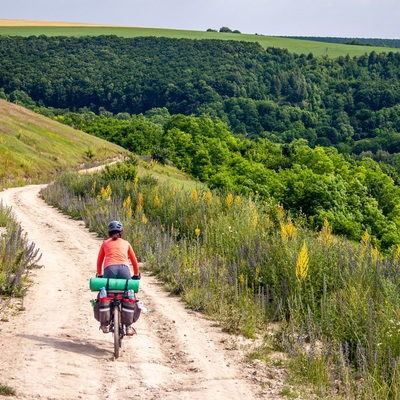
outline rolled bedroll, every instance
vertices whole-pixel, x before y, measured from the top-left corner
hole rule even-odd
[[[96,278],[92,277],[94,278],[90,278],[90,290],[94,291],[98,291],[103,287],[109,290],[133,290],[137,293],[139,290],[139,280],[134,280],[130,279],[128,280],[124,279],[102,278]]]

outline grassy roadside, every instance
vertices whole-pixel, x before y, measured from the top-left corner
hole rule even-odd
[[[212,317],[224,331],[263,341],[250,358],[267,361],[274,370],[279,366],[288,372],[288,387],[281,394],[289,397],[300,392],[303,398],[319,398],[342,399],[347,398],[390,399],[400,398],[400,344],[397,338],[400,325],[398,287],[400,280],[400,250],[386,257],[373,247],[367,231],[358,245],[332,236],[328,221],[320,232],[311,231],[299,220],[295,221],[282,207],[237,194],[212,192],[206,188],[189,189],[160,183],[152,179],[115,180],[109,172],[82,176],[66,175],[42,191],[42,196],[48,203],[75,218],[84,220],[89,229],[102,235],[110,215],[115,215],[124,222],[126,236],[147,268],[164,282],[167,290],[182,297],[188,307]],[[302,388],[306,382],[314,397],[304,397]],[[272,357],[276,352],[288,355],[275,363]],[[271,334],[267,333],[271,323],[280,327]],[[83,190],[87,195],[83,202],[80,194]]]
[[[42,183],[49,182],[58,173],[63,170],[80,168],[84,165],[101,163],[107,160],[129,154],[125,149],[101,139],[56,122],[17,105],[0,99],[0,153],[2,161],[0,165],[0,189],[15,186],[33,183]]]

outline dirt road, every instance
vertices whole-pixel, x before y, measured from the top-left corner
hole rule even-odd
[[[0,323],[0,384],[6,384],[16,389],[18,399],[74,400],[79,399],[91,400],[119,398],[124,399],[158,399],[225,400],[267,398],[277,400],[276,389],[262,392],[255,365],[246,362],[235,338],[229,337],[202,316],[186,309],[179,299],[169,296],[155,279],[144,274],[140,286],[139,297],[148,309],[148,313],[142,315],[136,325],[137,335],[124,339],[121,356],[117,361],[113,357],[113,335],[102,333],[93,317],[90,300],[96,296],[88,288],[89,278],[95,274],[95,262],[101,241],[85,229],[83,223],[72,220],[50,207],[38,197],[40,186],[34,185],[0,192],[0,201],[11,207],[22,227],[43,255],[40,263],[44,267],[33,272],[31,277],[33,282],[24,301],[25,310]]]

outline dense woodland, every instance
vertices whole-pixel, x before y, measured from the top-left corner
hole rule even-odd
[[[295,55],[281,49],[270,48],[265,51],[259,44],[233,41],[175,39],[146,37],[130,39],[113,36],[73,38],[40,36],[36,37],[0,37],[0,88],[10,99],[38,105],[75,111],[85,107],[96,113],[103,109],[116,114],[120,113],[139,114],[158,107],[166,107],[171,114],[197,115],[206,114],[218,117],[229,125],[232,132],[254,137],[266,137],[285,144],[296,138],[305,138],[311,145],[337,146],[341,152],[354,153],[383,150],[394,153],[400,148],[400,121],[399,117],[400,91],[400,53],[395,51],[379,54],[373,52],[359,58],[341,57],[337,60],[316,58],[311,54]]]
[[[265,50],[257,44],[233,41],[170,39],[146,37],[131,39],[107,36],[77,38],[40,36],[36,37],[0,37],[0,96],[27,106],[70,125],[119,144],[138,154],[149,155],[161,162],[169,161],[215,188],[233,190],[282,204],[296,216],[303,216],[311,225],[320,228],[327,219],[334,232],[358,241],[367,229],[375,246],[388,250],[400,244],[398,230],[400,226],[400,159],[397,153],[400,148],[400,53],[392,51],[380,54],[373,52],[358,58],[342,57],[336,59],[316,58],[311,54],[293,54],[281,49],[271,48]]]

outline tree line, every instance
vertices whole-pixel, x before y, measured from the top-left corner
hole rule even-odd
[[[22,104],[74,127],[116,143],[137,154],[148,155],[161,162],[168,161],[214,188],[227,189],[278,202],[296,216],[306,218],[311,225],[320,228],[327,219],[335,232],[357,241],[368,229],[373,244],[386,250],[400,245],[399,190],[400,160],[398,154],[400,135],[399,53],[370,54],[357,58],[341,57],[336,60],[293,54],[281,49],[263,49],[258,44],[232,41],[155,38],[149,37],[130,39],[108,36],[73,38],[72,37],[0,37],[0,96]]]
[[[4,36],[0,38],[0,97],[29,106],[64,109],[74,112],[84,107],[98,114],[101,109],[115,114],[121,113],[140,114],[155,108],[167,108],[171,114],[215,116],[228,124],[232,132],[254,138],[267,138],[276,143],[289,143],[294,139],[306,139],[310,146],[335,146],[341,153],[356,154],[370,152],[376,156],[379,151],[397,153],[400,146],[400,84],[399,79],[400,53],[392,51],[380,54],[373,52],[360,57],[317,58],[310,54],[293,54],[283,49],[271,48],[264,50],[259,44],[235,41],[177,39],[148,37],[134,38],[122,38],[115,36],[81,37],[82,38],[34,36],[28,38]]]
[[[386,163],[368,157],[356,158],[339,152],[336,148],[318,146],[311,148],[305,139],[294,139],[290,144],[278,144],[264,138],[252,139],[234,136],[224,121],[206,116],[187,116],[180,114],[170,115],[166,108],[139,115],[120,114],[113,116],[106,113],[99,116],[91,112],[69,113],[53,116],[58,121],[120,145],[136,154],[149,156],[162,163],[170,162],[175,166],[203,182],[208,184],[210,188],[251,196],[262,201],[267,201],[282,205],[296,219],[304,219],[312,228],[321,229],[327,220],[335,233],[357,241],[368,231],[372,244],[383,251],[393,250],[400,245],[400,210],[398,205],[400,201],[399,175],[394,168]]]

